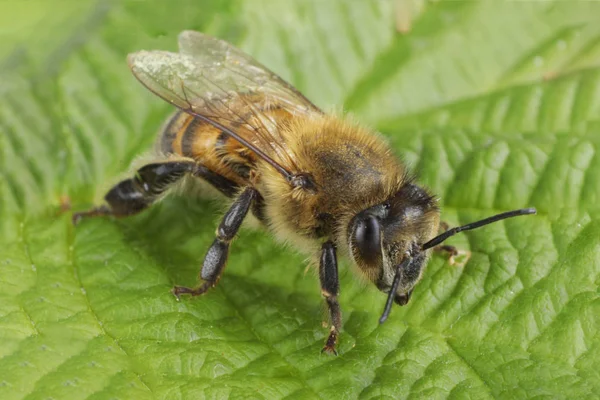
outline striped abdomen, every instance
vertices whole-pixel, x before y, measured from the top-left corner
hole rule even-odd
[[[160,149],[165,154],[174,154],[195,159],[212,171],[241,185],[247,184],[250,171],[255,167],[256,159],[254,154],[229,136],[213,126],[182,111],[176,111],[166,123],[160,136]]]

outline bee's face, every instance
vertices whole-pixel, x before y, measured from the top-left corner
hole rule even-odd
[[[428,256],[428,252],[421,251],[421,246],[437,234],[439,223],[439,212],[435,199],[423,189],[409,182],[388,202],[371,207],[358,213],[350,222],[348,229],[348,240],[351,255],[358,266],[382,292],[389,293],[397,268],[408,255],[413,259],[402,271],[401,280],[395,295],[396,302],[401,305],[405,304],[412,289],[420,278]]]

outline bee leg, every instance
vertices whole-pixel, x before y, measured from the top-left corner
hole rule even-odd
[[[471,253],[470,251],[457,249],[455,246],[447,245],[438,245],[433,248],[434,252],[444,253],[447,257],[448,261],[450,265],[460,267],[464,266],[469,259],[470,259]],[[459,256],[465,256],[465,258],[458,261],[455,258]]]
[[[455,246],[447,245],[438,245],[433,248],[434,251],[438,253],[444,253],[447,257],[450,265],[457,266],[463,266],[467,262],[470,257],[471,253],[467,251],[457,249]],[[439,227],[439,234],[446,232],[450,228],[448,223],[441,221]],[[466,259],[461,262],[456,262],[456,257],[461,255],[465,255]]]
[[[185,174],[193,172],[197,163],[190,161],[170,161],[168,162],[156,163],[148,164],[137,170],[134,177],[121,181],[108,191],[104,198],[108,205],[98,207],[85,212],[81,212],[73,214],[73,221],[76,225],[83,217],[106,215],[112,215],[120,217],[132,215],[136,214],[145,209],[157,199],[172,184],[182,178]]]
[[[237,233],[253,202],[258,196],[258,192],[253,188],[247,187],[236,200],[232,205],[223,218],[217,230],[215,239],[208,251],[204,259],[200,277],[204,281],[200,286],[193,288],[175,286],[172,291],[177,298],[182,294],[189,294],[197,297],[216,285],[223,271],[227,261],[230,243]]]
[[[447,254],[450,257],[448,258],[453,257],[459,254],[459,253],[458,249],[454,246],[446,245],[439,245],[434,247],[434,251]]]
[[[332,353],[338,355],[335,349],[339,332],[341,328],[341,310],[337,298],[339,294],[339,285],[337,261],[335,246],[331,241],[327,241],[322,247],[319,270],[319,274],[322,293],[327,303],[332,324],[329,335],[322,352]]]
[[[458,250],[456,247],[448,245],[439,245],[435,247],[434,246],[434,251],[448,254],[448,257],[451,258],[457,255],[458,255]],[[450,227],[448,223],[444,221],[441,221],[439,225],[438,234],[442,234],[450,229]]]
[[[226,195],[232,197],[238,186],[233,182],[211,171],[207,168],[192,161],[167,161],[163,162],[148,164],[137,170],[134,177],[122,181],[117,184],[106,194],[104,198],[108,205],[97,207],[87,211],[73,214],[73,223],[77,224],[83,217],[89,217],[105,215],[110,215],[121,217],[137,214],[145,209],[158,199],[168,189],[187,174],[201,177],[221,191]]]
[[[443,221],[442,220],[439,224],[439,226],[438,233],[440,234],[446,232],[449,228],[449,224],[447,222]]]

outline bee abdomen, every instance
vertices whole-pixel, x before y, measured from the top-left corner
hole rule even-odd
[[[233,139],[226,134],[221,132],[217,138],[215,145],[216,154],[220,161],[236,174],[244,179],[248,179],[254,161],[250,156],[247,151],[241,150],[240,145]]]
[[[210,170],[217,174],[240,184],[245,184],[250,175],[250,171],[253,167],[255,160],[243,146],[232,138],[207,122],[181,111],[178,111],[172,115],[164,126],[159,142],[159,148],[163,154],[174,154],[197,160]]]
[[[174,148],[174,144],[177,140],[177,138],[182,129],[188,124],[193,117],[182,111],[177,111],[169,118],[162,131],[160,141],[160,149],[164,154],[178,153],[177,149]]]
[[[196,118],[192,118],[185,129],[182,134],[181,141],[181,154],[186,157],[194,158],[197,154],[194,148],[195,143],[203,133],[202,127],[209,124],[201,120]]]

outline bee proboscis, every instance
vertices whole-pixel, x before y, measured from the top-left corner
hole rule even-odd
[[[438,234],[440,215],[437,199],[415,181],[381,135],[344,117],[326,114],[288,83],[246,54],[224,41],[194,31],[184,31],[179,36],[179,52],[142,51],[128,55],[128,63],[135,77],[153,93],[176,106],[179,110],[165,123],[158,145],[161,159],[138,169],[134,177],[119,182],[105,196],[106,204],[88,211],[74,214],[74,223],[86,216],[110,215],[120,217],[136,214],[147,208],[187,176],[207,182],[232,201],[217,230],[216,237],[205,256],[201,271],[202,282],[195,287],[174,286],[173,293],[178,297],[183,294],[198,296],[217,284],[225,267],[231,243],[249,211],[276,237],[294,244],[311,254],[319,254],[319,275],[322,292],[329,310],[331,328],[323,350],[334,354],[342,323],[339,303],[338,252],[349,258],[360,272],[388,296],[380,322],[387,320],[393,302],[403,306],[409,301],[414,287],[421,277],[432,248],[459,231],[471,229],[508,217],[535,213],[535,209],[515,210]]]

